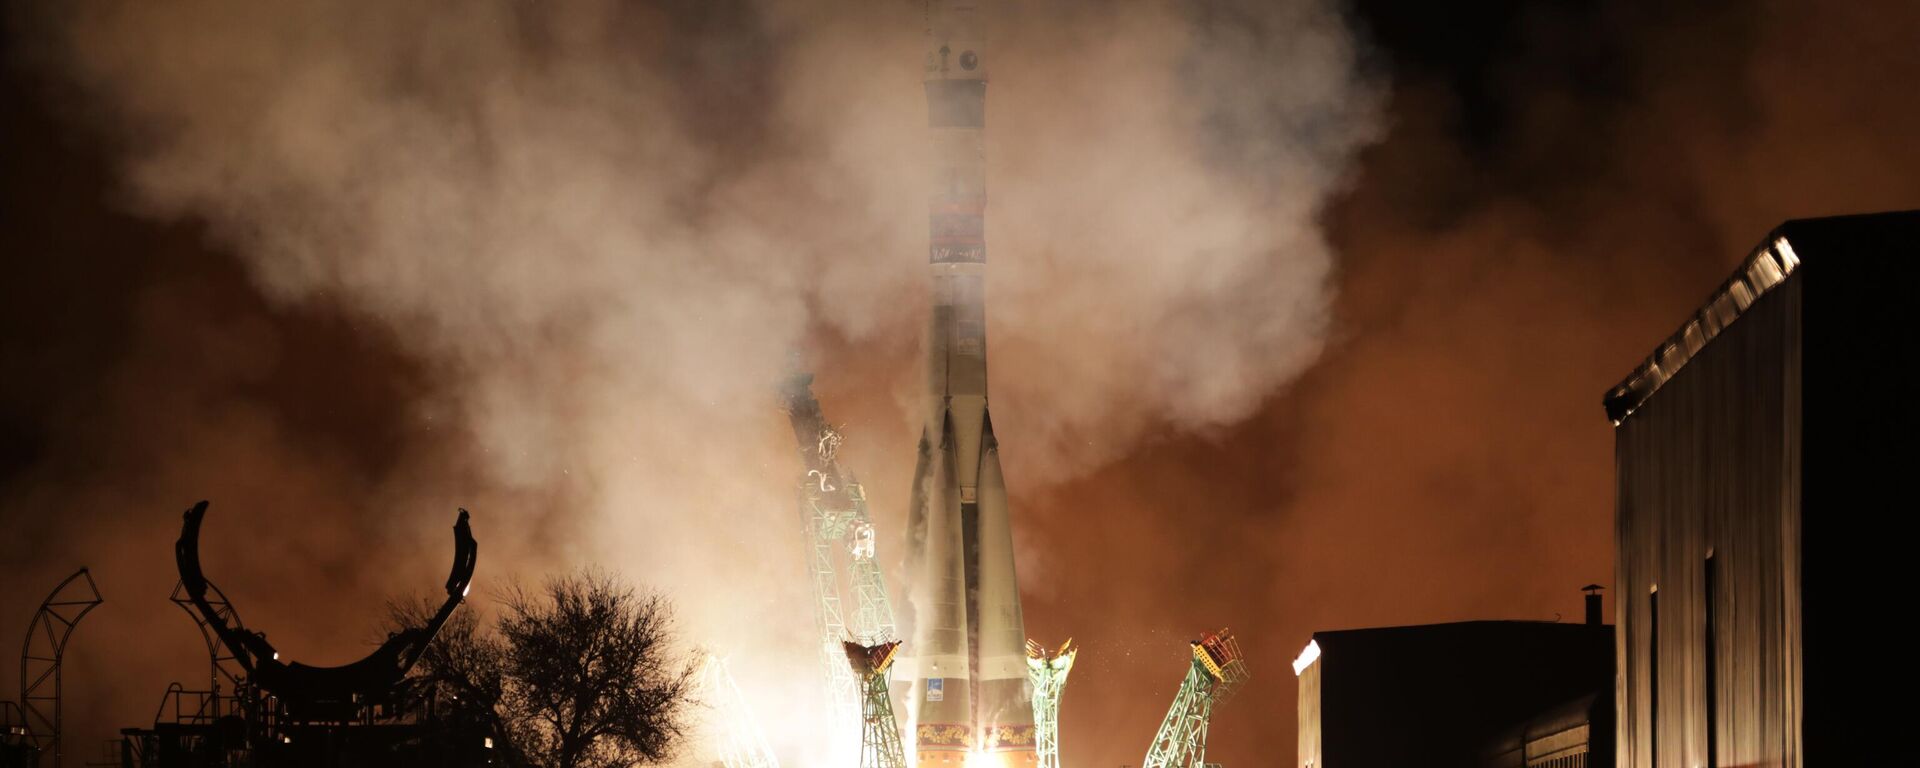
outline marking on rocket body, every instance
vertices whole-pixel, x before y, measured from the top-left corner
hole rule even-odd
[[[983,246],[965,246],[961,247],[945,246],[935,246],[930,249],[930,261],[934,263],[985,263],[985,250]]]

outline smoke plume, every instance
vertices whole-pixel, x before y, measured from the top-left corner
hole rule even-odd
[[[1151,733],[1179,677],[1181,642],[1202,627],[1232,623],[1249,655],[1254,681],[1214,717],[1209,757],[1230,765],[1294,765],[1296,683],[1287,665],[1316,630],[1484,619],[1579,620],[1581,584],[1612,584],[1613,437],[1598,400],[1696,308],[1770,229],[1786,219],[1915,207],[1920,198],[1920,108],[1900,84],[1920,75],[1920,9],[1901,3],[1360,3],[1356,13],[1393,83],[1386,138],[1361,153],[1356,184],[1323,217],[1340,254],[1329,342],[1317,364],[1248,420],[1217,435],[1176,436],[1135,449],[1125,460],[1029,497],[1020,510],[1081,510],[1085,517],[1040,513],[1019,533],[1050,548],[1049,592],[1026,605],[1031,635],[1055,639],[1071,633],[1085,649],[1062,708],[1063,752],[1102,767],[1137,762],[1145,744],[1134,737],[1108,747],[1108,734]]]
[[[352,657],[337,641],[366,634],[379,598],[432,583],[455,504],[473,507],[483,575],[531,574],[589,560],[674,594],[695,640],[725,655],[783,751],[804,766],[820,757],[810,742],[819,695],[790,485],[797,466],[772,395],[792,348],[808,348],[830,416],[854,422],[849,459],[874,488],[888,536],[898,539],[919,370],[925,215],[919,7],[905,2],[256,3],[201,0],[177,3],[114,2],[37,12],[25,25],[40,61],[75,98],[69,109],[113,144],[120,197],[137,216],[239,258],[264,317],[304,317],[334,330],[336,346],[307,346],[305,324],[180,331],[185,321],[229,300],[192,289],[150,290],[132,322],[154,329],[100,390],[116,428],[141,428],[120,451],[122,479],[76,499],[81,480],[40,475],[7,501],[15,509],[137,509],[141,523],[77,530],[49,522],[32,577],[52,576],[68,554],[115,553],[111,583],[128,603],[156,601],[172,578],[164,555],[175,511],[209,495],[209,573],[286,646]],[[1244,420],[1317,358],[1326,339],[1333,258],[1316,218],[1346,177],[1351,155],[1378,135],[1379,88],[1358,72],[1355,40],[1331,2],[1079,2],[1005,3],[993,10],[989,135],[990,309],[996,415],[1016,485],[1033,490],[1082,476],[1167,435],[1216,432]],[[97,729],[142,721],[148,693],[102,683]],[[319,404],[338,404],[342,379],[377,382],[349,402],[353,434]],[[1067,568],[1023,533],[1022,568],[1039,576]],[[181,667],[186,643],[138,651],[140,665]],[[285,399],[250,403],[243,393],[262,373]],[[1100,510],[1044,508],[1066,526]],[[131,379],[164,375],[180,381],[151,389]],[[336,363],[379,372],[342,377]]]
[[[796,467],[769,391],[789,344],[808,348],[829,416],[848,425],[842,456],[874,492],[884,551],[897,555],[919,378],[923,228],[915,5],[687,2],[647,4],[58,4],[10,14],[3,136],[1,331],[0,447],[0,639],[16,637],[42,592],[84,561],[110,600],[76,632],[66,683],[75,746],[149,719],[158,690],[203,674],[204,648],[165,597],[180,509],[213,498],[204,545],[209,573],[295,659],[328,664],[359,655],[387,597],[436,585],[455,505],[473,508],[486,581],[594,561],[673,593],[696,641],[724,654],[791,765],[819,765],[806,713],[821,712],[788,478]],[[1909,3],[1409,3],[1355,0],[1350,19],[1327,4],[1030,2],[997,6],[989,105],[990,330],[996,425],[1009,474],[1029,634],[1052,646],[1070,634],[1083,650],[1062,709],[1062,750],[1071,766],[1136,764],[1184,668],[1186,639],[1222,623],[1239,631],[1256,678],[1215,720],[1209,758],[1235,766],[1290,762],[1296,689],[1285,664],[1317,629],[1472,619],[1575,617],[1580,584],[1611,581],[1612,438],[1596,402],[1781,219],[1913,206],[1920,193],[1920,111],[1902,86],[1920,76],[1920,16]]]

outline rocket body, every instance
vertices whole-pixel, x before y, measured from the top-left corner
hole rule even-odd
[[[982,0],[929,0],[924,83],[929,116],[929,264],[933,301],[928,339],[929,364],[924,425],[909,514],[915,537],[915,574],[921,585],[912,651],[918,659],[911,701],[914,750],[921,768],[960,767],[970,751],[994,753],[1000,765],[1018,768],[1035,764],[1034,731],[1024,651],[1025,636],[1015,572],[1007,497],[988,406],[985,325],[985,176],[983,150],[986,74]]]

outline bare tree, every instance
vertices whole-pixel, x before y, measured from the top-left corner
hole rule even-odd
[[[439,688],[441,718],[492,732],[501,761],[530,768],[612,768],[667,760],[687,729],[688,709],[696,668],[693,653],[676,650],[672,604],[661,594],[636,592],[605,572],[585,570],[549,579],[538,591],[512,586],[502,598],[503,614],[489,632],[467,613],[463,622],[450,622],[419,664],[419,679]],[[404,610],[395,610],[395,620],[408,620]]]
[[[505,647],[494,634],[484,628],[470,607],[454,614],[422,655],[411,676],[420,694],[432,697],[431,718],[446,732],[476,739],[484,737],[503,766],[523,766],[531,764],[519,751],[500,715],[507,684],[505,673]],[[391,605],[392,624],[399,627],[416,626],[438,608],[430,601]]]

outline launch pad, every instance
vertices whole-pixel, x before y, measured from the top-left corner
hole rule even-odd
[[[927,107],[929,316],[921,430],[909,500],[908,574],[914,585],[912,636],[901,646],[894,636],[893,613],[873,555],[874,534],[863,491],[834,457],[842,435],[825,421],[806,373],[790,377],[783,398],[803,459],[801,498],[832,723],[842,729],[859,703],[864,768],[894,766],[892,752],[904,741],[912,763],[923,768],[1059,768],[1058,707],[1077,649],[1046,650],[1026,638],[1015,566],[1011,510],[988,398],[986,318],[986,178],[984,156],[988,54],[984,0],[927,0],[923,84]],[[1237,646],[1225,631],[1195,641],[1189,677],[1149,754],[1149,763],[1162,766],[1197,764],[1204,756],[1207,723],[1213,704],[1245,678]],[[845,619],[830,545],[848,538],[854,529],[851,566],[860,607],[852,626]],[[876,738],[876,723],[895,723],[892,697],[904,694],[905,739]],[[902,667],[905,684],[889,694],[882,681],[889,665]],[[883,648],[887,662],[862,666],[860,652]],[[842,641],[854,669],[833,660]]]
[[[912,634],[903,645],[896,641],[892,609],[874,557],[874,531],[863,490],[835,457],[842,435],[827,423],[805,372],[790,376],[782,396],[802,458],[801,505],[832,724],[850,736],[854,719],[862,724],[862,768],[890,768],[903,741],[911,763],[922,768],[1059,768],[1058,709],[1077,648],[1048,651],[1027,639],[1015,569],[1011,512],[988,396],[986,317],[986,176],[983,154],[989,58],[983,0],[928,0],[922,76],[927,107],[929,315],[921,431],[910,493],[907,572],[914,585]],[[1211,708],[1246,677],[1237,645],[1225,630],[1193,642],[1189,674],[1148,754],[1149,765],[1200,765]],[[835,544],[846,544],[859,608],[854,622],[845,620]],[[895,706],[905,707],[905,738],[876,737],[877,723],[895,723]],[[905,683],[888,692],[885,671],[897,665]],[[862,663],[863,654],[884,649],[885,663]]]

